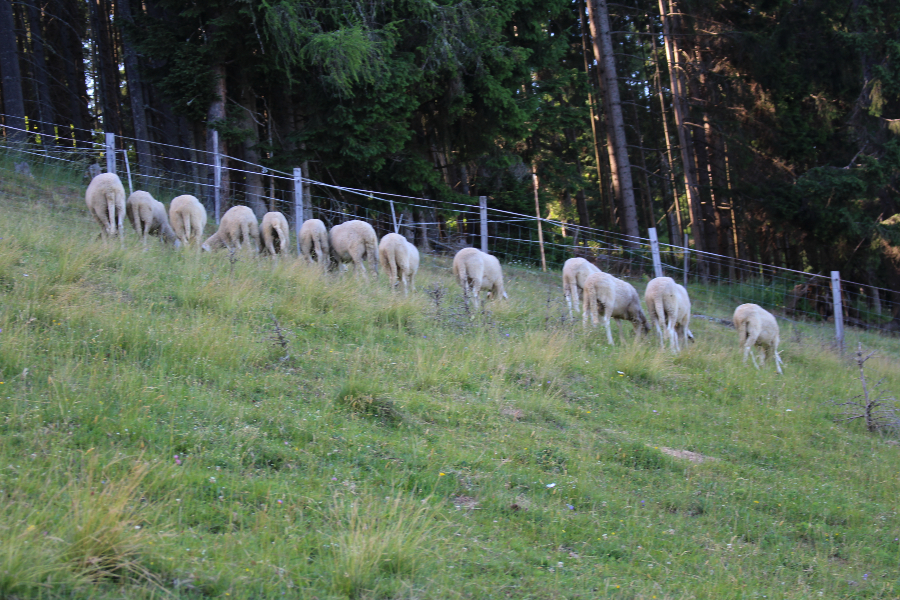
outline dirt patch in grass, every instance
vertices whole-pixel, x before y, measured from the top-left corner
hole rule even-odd
[[[687,460],[694,463],[702,463],[708,461],[716,461],[716,458],[685,450],[678,450],[666,447],[659,447],[659,450],[665,454],[677,458]]]

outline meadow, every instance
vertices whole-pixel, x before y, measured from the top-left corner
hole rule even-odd
[[[840,356],[821,326],[781,322],[785,376],[741,364],[736,331],[718,322],[695,317],[691,324],[697,342],[677,356],[661,350],[655,338],[634,341],[629,324],[611,348],[602,329],[586,332],[566,314],[559,273],[506,265],[507,302],[489,302],[477,314],[468,313],[446,257],[424,257],[412,296],[392,294],[385,281],[324,274],[295,260],[174,251],[153,242],[145,251],[131,229],[124,244],[100,242],[83,205],[83,185],[60,180],[49,183],[4,174],[0,187],[0,596],[7,598],[537,598],[705,599],[897,598],[900,594],[900,520],[898,516],[900,445],[893,431],[870,433],[858,422],[836,422],[843,402],[862,392],[852,351]],[[895,338],[856,332],[852,338],[877,354],[866,363],[867,378],[888,396],[900,390],[900,346]],[[728,317],[738,303],[719,292],[700,306],[709,316]]]

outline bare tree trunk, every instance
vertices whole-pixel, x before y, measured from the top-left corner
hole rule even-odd
[[[658,0],[663,27],[663,33],[673,95],[673,106],[680,145],[688,204],[691,220],[690,224],[695,249],[704,251],[703,238],[701,226],[702,217],[699,212],[700,195],[693,153],[691,137],[685,121],[687,114],[685,97],[683,72],[678,61],[677,48],[670,29],[670,19],[663,0]]]
[[[648,173],[644,151],[644,140],[640,125],[640,121],[637,109],[637,102],[635,96],[631,87],[626,85],[629,92],[630,100],[633,112],[634,123],[634,127],[638,137],[638,155],[640,160],[641,176],[641,193],[644,213],[645,227],[655,227],[655,218],[652,207],[651,189],[649,182]]]
[[[108,17],[108,7],[105,0],[89,0],[91,32],[94,43],[97,62],[96,67],[99,80],[99,102],[101,109],[104,131],[121,134],[118,110],[118,90],[116,84],[116,70]]]
[[[259,219],[267,212],[265,204],[262,199],[264,192],[262,177],[257,166],[260,162],[260,156],[257,147],[259,143],[256,96],[248,80],[248,76],[243,75],[241,94],[241,106],[243,110],[242,128],[248,133],[243,142],[244,158],[251,164],[244,164],[246,183],[245,197],[248,204]],[[303,177],[310,177],[304,164]],[[308,201],[304,200],[304,206],[309,206]]]
[[[2,87],[4,106],[4,111],[7,115],[5,124],[10,127],[16,128],[16,131],[6,130],[7,139],[14,142],[24,142],[26,138],[25,127],[25,111],[24,98],[15,31],[16,31],[12,2],[8,0],[0,0],[0,31],[6,31],[0,37],[0,74],[2,74]]]
[[[226,70],[224,64],[220,63],[213,66],[215,97],[208,110],[207,117],[207,145],[209,170],[208,177],[210,183],[214,183],[215,172],[214,157],[217,151],[221,157],[227,156],[227,145],[222,134],[218,135],[218,147],[214,147],[214,139],[213,132],[219,124],[224,124],[226,116],[226,100],[227,96],[226,79]],[[224,162],[224,157],[222,165],[220,187],[221,208],[223,215],[226,208],[225,199],[229,185],[228,171]],[[214,195],[210,196],[210,204],[212,206]]]
[[[661,75],[657,58],[657,53],[654,35],[650,35],[653,53],[657,92],[660,102],[661,118],[666,147],[666,156],[662,161],[664,165],[664,181],[668,184],[664,187],[671,185],[674,213],[674,220],[672,214],[671,208],[667,213],[670,224],[670,238],[673,245],[682,247],[683,223],[678,196],[677,187],[674,176],[671,146],[671,141],[668,129],[667,114],[662,88]],[[678,229],[672,227],[673,220]],[[665,199],[669,198],[668,192]]]
[[[610,141],[614,147],[620,186],[620,200],[623,211],[623,223],[626,234],[635,238],[639,236],[639,231],[630,163],[627,150],[627,142],[616,73],[614,56],[608,16],[607,0],[589,0],[588,5],[590,13],[590,25],[594,48],[600,68],[600,76],[604,83]]]
[[[42,12],[36,0],[28,0],[28,9],[29,32],[31,41],[31,60],[33,76],[35,81],[36,99],[39,124],[43,144],[51,144],[55,137],[53,125],[56,120],[51,97],[47,69],[42,18]]]
[[[138,55],[134,48],[127,31],[122,31],[124,59],[128,89],[136,146],[138,165],[140,172],[146,177],[152,175],[152,159],[144,100],[144,86],[140,72]],[[125,27],[134,26],[133,16],[131,10],[130,0],[117,0],[117,4],[125,23]]]

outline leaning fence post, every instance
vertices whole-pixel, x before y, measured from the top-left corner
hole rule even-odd
[[[126,170],[128,180],[129,190],[129,194],[133,194],[132,176],[131,178],[130,166],[127,154],[127,148],[123,150],[123,154]]]
[[[831,271],[831,278],[833,298],[835,331],[836,339],[840,353],[843,354],[844,348],[844,341],[843,312],[841,290],[840,271]]]
[[[539,183],[536,169],[533,173],[533,182],[537,224],[538,238],[541,256],[542,271],[547,272],[544,248],[540,210],[539,199]]]
[[[107,167],[107,172],[115,174],[116,172],[115,147],[115,134],[107,132],[105,135],[105,151]]]
[[[221,200],[220,188],[221,184],[221,158],[219,152],[218,135],[218,131],[212,130],[212,143],[214,150],[214,209],[216,225],[220,224]]]
[[[662,277],[663,273],[660,256],[659,244],[657,234],[656,227],[648,228],[655,277]]]
[[[487,212],[487,196],[479,196],[480,220],[481,242],[481,251],[488,254],[488,235]]]
[[[301,168],[293,168],[294,192],[294,209],[295,235],[297,255],[300,256],[300,230],[303,223],[304,207],[302,176],[302,172]]]
[[[683,240],[684,244],[683,250],[684,254],[684,264],[683,285],[686,287],[688,283],[689,257],[688,243],[687,235],[685,235]]]

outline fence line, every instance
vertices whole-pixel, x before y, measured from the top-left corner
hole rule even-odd
[[[222,173],[228,173],[229,188],[221,197],[291,214],[296,233],[305,218],[320,218],[329,225],[354,217],[370,221],[381,234],[395,230],[446,253],[465,246],[483,246],[506,261],[538,266],[542,247],[546,252],[548,265],[558,267],[571,256],[583,256],[619,277],[637,279],[662,274],[690,279],[700,285],[710,299],[698,298],[694,305],[707,305],[711,309],[739,302],[752,302],[765,306],[783,318],[835,323],[836,330],[844,324],[860,329],[891,330],[900,325],[899,294],[894,290],[840,279],[833,287],[828,276],[665,244],[657,239],[653,230],[645,239],[491,207],[480,198],[478,204],[436,200],[348,187],[316,181],[299,172],[291,174],[223,155]],[[17,145],[0,146],[0,168],[25,157],[36,170],[65,170],[76,177],[103,156],[114,171],[120,158],[138,182],[137,189],[144,188],[161,198],[190,192],[209,202],[217,191],[216,178],[212,177],[216,153],[149,141],[150,147],[160,152],[151,156],[158,165],[182,165],[179,171],[156,166],[150,174],[131,168],[137,164],[128,160],[128,154],[137,155],[136,147],[108,151],[109,142],[92,141],[103,133],[91,130],[87,148],[25,142]],[[312,194],[312,189],[364,197],[370,206],[354,204],[330,195]],[[245,179],[250,173],[265,179],[262,186],[249,186]],[[394,199],[403,200],[398,223]],[[213,157],[212,162],[198,162],[190,156]],[[538,225],[545,225],[543,245],[539,239]],[[383,211],[370,205],[381,202]],[[36,140],[41,134],[27,131]]]

